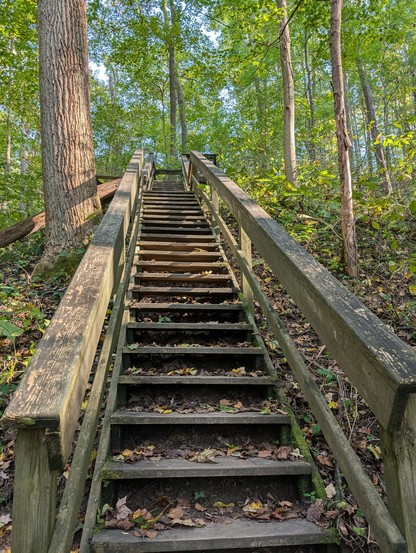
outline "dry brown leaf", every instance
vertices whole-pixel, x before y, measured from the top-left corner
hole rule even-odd
[[[283,447],[279,447],[276,452],[276,456],[278,460],[287,460],[289,457],[290,453],[291,453],[293,448],[290,446],[281,446]]]
[[[206,511],[206,508],[201,505],[202,504],[196,503],[194,507],[195,507],[196,510],[202,512]]]
[[[195,527],[196,525],[196,523],[191,519],[186,519],[177,518],[173,519],[171,524],[174,526],[175,525],[186,526],[191,527]]]
[[[183,517],[184,512],[182,507],[181,506],[177,506],[169,511],[167,514],[167,516],[171,519],[179,519]]]
[[[317,454],[316,460],[322,465],[329,467],[329,468],[333,468],[333,463],[330,458],[325,455],[320,455],[322,454],[318,455]]]
[[[321,517],[324,511],[323,506],[323,501],[318,499],[315,503],[309,506],[306,517],[309,522],[317,522]]]
[[[272,451],[268,450],[262,450],[258,452],[258,457],[261,458],[268,458],[272,456]]]

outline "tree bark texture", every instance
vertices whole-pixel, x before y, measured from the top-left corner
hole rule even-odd
[[[42,162],[46,220],[46,237],[44,261],[52,259],[57,252],[79,245],[92,228],[88,218],[100,211],[100,203],[97,195],[96,178],[90,112],[89,76],[87,45],[86,0],[38,0],[38,22],[39,44],[42,155]]]
[[[7,176],[10,172],[11,160],[11,113],[10,109],[7,110],[6,131],[6,146],[5,157],[4,172]]]
[[[312,86],[312,75],[310,66],[309,62],[308,49],[308,40],[309,38],[306,30],[305,29],[304,41],[304,50],[305,70],[306,90],[307,98],[309,106],[309,128],[310,136],[309,143],[308,147],[311,161],[315,161],[317,156],[316,155],[316,151],[314,139],[313,134],[315,123],[315,109]]]
[[[177,96],[177,101],[179,109],[179,114],[181,129],[181,141],[182,153],[188,153],[188,129],[186,115],[186,105],[181,84],[176,65],[174,74],[175,80],[175,85]]]
[[[391,179],[385,156],[384,149],[379,138],[379,133],[371,89],[369,85],[367,77],[363,63],[361,59],[357,56],[357,66],[364,97],[366,111],[367,123],[370,133],[372,142],[375,149],[375,154],[379,175],[380,175],[383,192],[388,195],[393,192]]]
[[[175,53],[174,38],[173,34],[174,28],[174,19],[175,15],[174,10],[174,4],[172,0],[169,3],[169,9],[165,0],[163,0],[163,4],[164,10],[166,39],[168,43],[168,50],[169,62],[168,66],[169,70],[169,90],[170,112],[170,155],[173,159],[177,157],[177,133],[176,129],[177,117],[177,102],[175,82],[175,68],[176,70]]]
[[[348,134],[344,95],[343,74],[341,52],[341,26],[342,0],[331,0],[330,41],[335,118],[338,149],[338,157],[341,188],[341,217],[344,257],[347,273],[356,277],[358,273],[358,260],[352,196],[352,183],[349,151],[351,144]]]
[[[296,156],[295,133],[295,113],[294,90],[294,83],[291,59],[290,35],[287,17],[286,6],[286,0],[277,0],[277,7],[284,12],[280,21],[280,58],[282,74],[284,99],[284,152],[285,174],[287,180],[296,186],[297,172]]]

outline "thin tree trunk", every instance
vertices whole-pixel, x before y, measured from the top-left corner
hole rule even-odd
[[[338,148],[338,156],[341,187],[341,217],[344,257],[347,273],[353,276],[358,276],[358,261],[352,195],[352,184],[349,151],[351,144],[348,134],[345,109],[342,62],[341,53],[341,26],[342,0],[331,0],[330,41],[335,118]]]
[[[304,39],[304,54],[305,68],[306,88],[306,92],[309,108],[309,136],[313,135],[313,131],[315,124],[315,109],[313,93],[312,88],[312,78],[308,55],[308,36],[305,28]],[[308,146],[311,161],[316,161],[316,150],[313,136],[309,138],[309,148]]]
[[[163,0],[164,23],[166,40],[168,45],[168,53],[169,89],[170,111],[170,145],[169,149],[171,158],[177,158],[177,133],[176,129],[177,115],[177,103],[175,81],[175,58],[174,33],[174,27],[175,17],[173,0],[169,0],[169,9],[166,0]]]
[[[86,0],[38,0],[38,17],[42,151],[42,162],[46,220],[46,241],[43,261],[46,265],[56,258],[56,252],[78,246],[91,231],[90,218],[101,211],[100,202],[97,193],[90,111],[89,78],[87,42]]]
[[[10,173],[11,161],[11,112],[10,108],[7,109],[6,132],[6,146],[5,157],[4,172],[6,176]]]
[[[176,67],[175,68],[175,85],[177,96],[177,101],[179,109],[179,114],[181,129],[181,141],[182,153],[188,153],[188,129],[186,115],[186,105],[181,84]]]
[[[392,186],[389,172],[385,158],[384,150],[379,137],[379,132],[375,112],[372,94],[367,78],[363,64],[361,59],[357,57],[356,61],[361,84],[363,91],[364,98],[366,109],[367,124],[369,128],[373,145],[375,149],[375,154],[379,175],[380,175],[383,192],[388,195],[392,193]]]
[[[284,101],[284,151],[285,173],[286,179],[296,186],[297,174],[295,134],[295,114],[294,91],[294,84],[291,60],[290,38],[289,27],[287,23],[286,0],[277,0],[277,6],[283,13],[280,22],[280,58],[282,74]]]

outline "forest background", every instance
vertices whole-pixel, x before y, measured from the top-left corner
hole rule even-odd
[[[239,0],[204,1],[152,0],[88,0],[91,104],[97,174],[121,175],[137,146],[156,153],[157,165],[178,167],[177,154],[191,149],[217,153],[220,167],[252,196],[301,243],[352,290],[406,342],[416,346],[415,314],[416,310],[416,139],[416,53],[414,5],[411,0],[348,0],[343,9],[342,50],[347,121],[351,145],[353,193],[359,257],[359,279],[348,278],[343,265],[340,214],[341,207],[330,51],[330,1],[300,0],[288,4],[295,103],[296,182],[287,181],[284,163],[284,96],[279,51],[282,13],[279,2]],[[0,230],[43,210],[36,0],[4,0],[0,6]],[[50,285],[33,283],[30,275],[43,247],[43,234],[2,251],[0,333],[6,338],[0,382],[0,404],[3,409],[33,353],[37,340],[44,331],[67,282],[60,274]],[[364,406],[355,399],[356,435],[350,434],[372,472],[381,459],[376,437],[363,443],[359,428],[371,428]],[[10,493],[6,486],[14,446],[6,437],[0,445],[0,466],[6,483],[0,491],[0,505],[8,513]],[[296,343],[307,357],[320,348],[306,337],[298,321],[292,325]],[[335,369],[323,366],[316,371],[322,387],[331,385]],[[314,419],[305,414],[303,422],[306,435],[320,434]],[[261,259],[254,263],[265,284],[274,287],[273,275],[262,269]],[[336,396],[331,408],[337,414],[342,403],[348,419],[349,407]],[[287,394],[300,403],[295,383],[288,383]]]

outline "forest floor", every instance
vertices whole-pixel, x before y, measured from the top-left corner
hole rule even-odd
[[[0,251],[0,345],[0,412],[5,409],[27,366],[38,342],[45,330],[70,280],[68,272],[64,270],[46,282],[32,278],[32,272],[41,255],[44,234],[37,233]],[[376,420],[354,388],[331,357],[310,326],[287,295],[259,256],[254,257],[255,270],[275,308],[288,327],[290,333],[326,398],[331,409],[336,416],[376,487],[385,496],[382,457]],[[408,272],[398,264],[394,267],[385,261],[382,243],[373,239],[374,227],[359,229],[361,266],[359,279],[346,278],[339,262],[333,262],[340,254],[333,244],[334,240],[330,233],[317,233],[300,240],[308,250],[315,255],[353,292],[402,339],[412,346],[416,347],[416,300]],[[348,550],[367,552],[378,552],[362,512],[352,496],[316,422],[303,398],[300,390],[262,316],[258,313],[258,321],[289,402],[297,414],[299,423],[309,444],[326,487],[328,499],[323,506],[333,525],[337,527]],[[12,432],[4,431],[0,438],[0,553],[10,553],[12,490],[14,471],[14,437]],[[411,255],[412,242],[410,238],[403,247],[408,250],[404,255]]]

